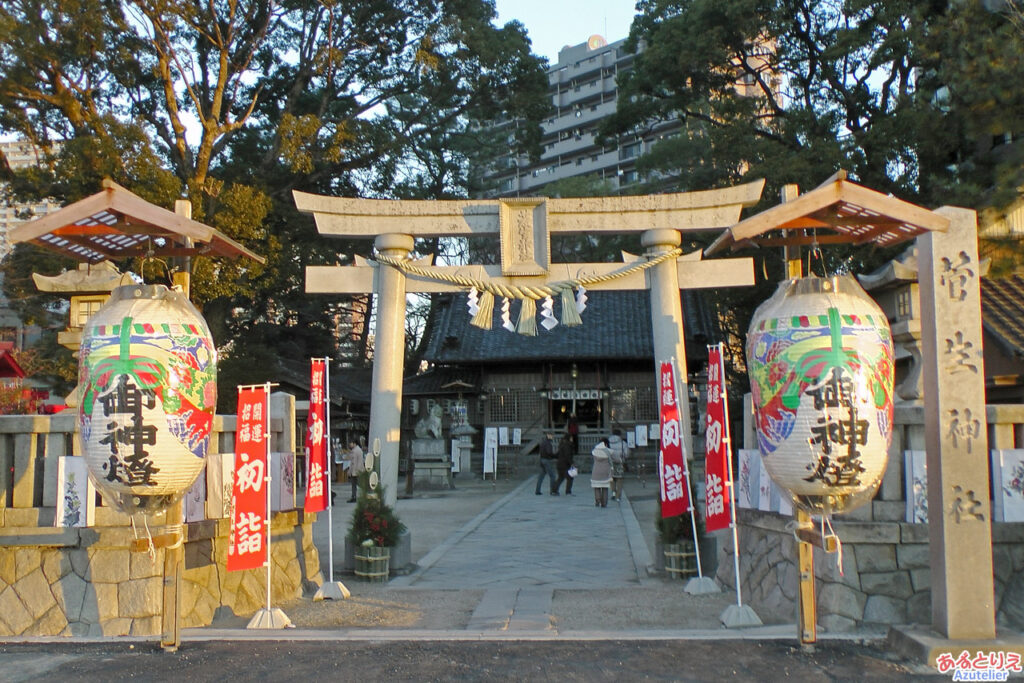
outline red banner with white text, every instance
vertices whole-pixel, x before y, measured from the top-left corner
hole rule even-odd
[[[659,405],[661,437],[659,441],[659,456],[658,461],[660,486],[661,512],[663,518],[681,515],[690,509],[689,493],[686,478],[686,466],[682,440],[683,436],[673,362],[661,362],[659,374]]]
[[[307,487],[304,505],[304,511],[308,513],[326,511],[328,503],[329,477],[325,415],[325,388],[326,366],[325,359],[312,359],[308,421],[308,427],[305,444],[307,456]]]
[[[268,527],[267,483],[269,440],[268,428],[269,394],[267,387],[241,388],[238,397],[231,535],[227,559],[227,571],[233,571],[258,568],[264,566],[267,559]]]
[[[705,504],[705,522],[707,531],[713,531],[730,527],[731,521],[730,496],[727,487],[730,475],[729,470],[729,434],[725,416],[726,386],[720,345],[708,346],[708,373],[705,440],[706,459]]]

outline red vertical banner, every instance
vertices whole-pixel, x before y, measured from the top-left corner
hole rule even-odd
[[[665,518],[684,514],[691,508],[688,489],[682,440],[683,436],[673,362],[661,362],[659,374],[659,405],[661,437],[659,441],[659,456],[658,460],[662,517]]]
[[[304,512],[320,512],[327,509],[328,502],[327,498],[329,470],[327,458],[327,440],[325,416],[325,391],[326,359],[311,359],[311,374],[308,425],[305,444],[307,457],[307,487],[304,505]]]
[[[264,566],[267,556],[268,531],[267,476],[269,441],[267,422],[269,407],[269,392],[265,386],[240,389],[238,398],[233,496],[233,510],[231,535],[227,559],[227,571],[233,571],[258,568]]]
[[[726,482],[730,481],[729,460],[729,438],[725,407],[726,389],[722,356],[720,345],[708,346],[708,373],[705,440],[706,459],[705,502],[705,524],[708,532],[730,527],[731,521],[730,497]]]

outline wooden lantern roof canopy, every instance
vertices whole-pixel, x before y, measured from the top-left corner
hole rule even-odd
[[[103,261],[146,256],[217,256],[231,258],[245,257],[264,264],[265,259],[213,228],[151,203],[106,178],[100,192],[66,206],[57,211],[13,228],[9,233],[11,243],[28,242],[59,252],[76,260],[95,264]]]
[[[949,219],[922,207],[870,189],[848,180],[846,171],[839,171],[820,186],[802,195],[745,219],[723,232],[704,252],[706,256],[726,249],[737,250],[748,246],[771,247],[846,243],[888,246],[912,239],[929,231],[945,232],[949,225]]]

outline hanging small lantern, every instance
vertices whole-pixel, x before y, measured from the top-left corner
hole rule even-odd
[[[826,278],[808,277],[783,282],[773,296],[756,310],[748,332],[747,359],[754,405],[757,436],[764,463],[773,480],[793,498],[793,503],[811,512],[827,514],[847,510],[871,500],[884,475],[893,422],[893,347],[887,317],[851,275]]]
[[[206,321],[184,295],[161,285],[134,285],[115,288],[108,302],[89,320],[81,342],[79,380],[84,394],[79,409],[79,426],[89,473],[109,504],[124,512],[160,513],[183,495],[195,481],[206,460],[216,403],[216,353]]]

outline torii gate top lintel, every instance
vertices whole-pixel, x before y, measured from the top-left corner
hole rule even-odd
[[[704,230],[727,227],[737,222],[741,209],[759,202],[764,179],[724,189],[670,194],[581,198],[549,198],[537,197],[483,200],[397,200],[330,197],[294,191],[293,196],[299,211],[314,214],[319,234],[343,237],[370,237],[386,232],[402,233],[420,237],[497,234],[501,232],[503,220],[515,219],[523,213],[541,214],[549,231],[568,233],[626,231],[667,228],[683,231]]]

